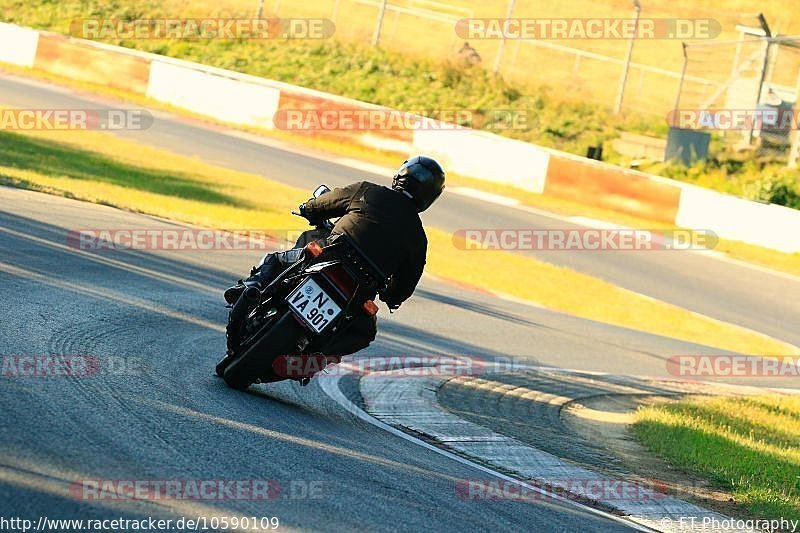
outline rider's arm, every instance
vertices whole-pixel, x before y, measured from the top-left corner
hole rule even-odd
[[[398,306],[412,295],[422,275],[426,261],[427,242],[423,244],[420,250],[408,256],[402,264],[400,269],[393,275],[390,284],[381,296],[381,300],[393,307]]]
[[[309,215],[310,219],[316,220],[341,217],[347,212],[352,201],[365,182],[359,182],[340,188],[336,188],[314,199],[308,200],[304,205],[305,214]]]

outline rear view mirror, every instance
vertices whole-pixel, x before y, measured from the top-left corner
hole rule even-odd
[[[314,198],[317,198],[326,193],[330,191],[330,188],[326,185],[322,184],[314,190],[313,195]]]

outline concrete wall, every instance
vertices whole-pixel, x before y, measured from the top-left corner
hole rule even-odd
[[[166,103],[227,122],[270,129],[273,127],[273,117],[278,108],[280,93],[278,89],[209,73],[199,69],[153,60],[150,65],[150,76],[145,95],[158,101]]]
[[[107,86],[144,95],[147,87],[150,67],[150,61],[144,58],[94,46],[89,43],[74,39],[69,39],[49,33],[42,33],[39,37],[35,60],[33,66],[38,69],[73,79]]]
[[[565,154],[554,154],[550,159],[544,192],[546,194],[610,209],[660,222],[674,222],[678,210],[681,190],[678,186],[652,179],[646,174],[599,162]]]
[[[441,160],[448,170],[462,175],[493,182],[518,187],[531,192],[540,193],[544,191],[550,157],[550,152],[534,145],[467,128],[456,128],[443,125],[439,128],[435,125],[428,127],[414,130],[413,146],[416,151],[428,154]]]
[[[0,22],[0,62],[6,63],[29,68],[33,66],[37,50],[39,36],[39,32],[34,30]]]
[[[340,140],[345,140],[376,148],[393,151],[404,151],[411,146],[413,130],[400,127],[407,121],[401,120],[390,121],[389,118],[400,119],[407,117],[411,119],[412,115],[400,113],[395,110],[355,100],[343,98],[333,98],[328,94],[296,88],[283,87],[281,91],[279,110],[280,116],[277,122],[277,127],[298,134]],[[323,118],[327,112],[338,118],[326,123],[335,127],[315,127],[316,121]],[[311,127],[305,130],[292,126],[292,116],[301,117]],[[369,128],[370,122],[379,127]]]
[[[711,229],[721,237],[759,245],[789,253],[800,252],[800,211],[772,204],[756,202],[690,185],[683,185],[679,207],[675,223],[683,227]]]

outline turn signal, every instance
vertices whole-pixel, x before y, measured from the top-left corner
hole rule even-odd
[[[318,257],[322,254],[323,250],[322,246],[316,241],[311,241],[304,249],[313,257]]]
[[[368,300],[364,302],[363,307],[364,310],[368,316],[375,316],[378,311],[378,307],[372,300]]]

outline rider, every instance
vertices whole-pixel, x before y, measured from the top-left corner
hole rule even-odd
[[[396,309],[412,295],[423,272],[426,257],[427,239],[418,213],[427,209],[443,192],[445,181],[444,169],[433,159],[425,156],[417,156],[405,161],[393,177],[391,189],[365,181],[338,188],[306,202],[298,210],[313,226],[326,219],[339,217],[330,234],[347,234],[358,246],[390,279],[387,289],[379,297],[392,309]],[[322,237],[312,230],[302,234],[294,249],[266,255],[260,266],[252,270],[250,277],[225,291],[225,299],[230,304],[236,303],[246,286],[264,287],[284,268],[298,259],[300,248],[310,241]],[[346,355],[364,348],[374,339],[377,331],[375,317],[364,315],[353,323],[347,331],[347,338],[339,340],[331,353]]]

